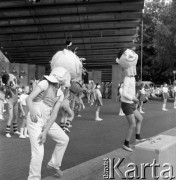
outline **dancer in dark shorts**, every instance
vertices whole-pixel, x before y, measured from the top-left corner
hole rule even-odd
[[[138,56],[133,50],[127,49],[123,49],[119,51],[118,57],[115,61],[121,65],[125,72],[125,77],[123,83],[121,99],[122,105],[121,103],[121,107],[123,111],[126,116],[129,126],[126,136],[125,141],[123,145],[123,149],[124,149],[131,152],[133,151],[131,147],[130,146],[130,140],[133,133],[134,129],[136,129],[136,142],[139,142],[145,140],[140,137],[141,126],[143,118],[142,116],[136,108],[136,104],[138,103],[138,99],[136,97],[136,92],[135,88],[136,84],[135,77],[134,77],[136,74],[136,66],[138,58]]]

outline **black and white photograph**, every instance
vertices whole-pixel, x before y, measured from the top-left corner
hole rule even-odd
[[[0,180],[101,180],[110,179],[121,180],[125,179],[142,180],[176,180],[176,0],[0,0]]]

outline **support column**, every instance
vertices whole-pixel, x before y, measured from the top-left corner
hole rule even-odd
[[[32,79],[36,79],[36,65],[29,64],[28,67],[28,86],[30,83],[31,78]]]
[[[6,74],[7,73],[8,75],[9,71],[9,63],[7,62],[0,62],[0,75]]]
[[[117,94],[118,86],[123,80],[125,76],[124,70],[122,69],[120,65],[116,64],[114,65],[112,65],[112,99],[115,100],[116,100]]]
[[[89,71],[88,74],[88,82],[89,84],[89,80],[93,80],[92,73],[92,71]]]
[[[20,82],[21,86],[27,86],[28,84],[28,64],[19,64],[19,70]]]
[[[102,72],[101,71],[93,70],[92,73],[92,79],[96,85],[96,83],[99,83],[101,84],[101,80]]]
[[[42,78],[43,76],[44,74],[45,76],[45,67],[43,66],[38,65],[37,67],[36,76],[37,81],[38,80]]]
[[[10,63],[9,66],[9,73],[10,73],[16,76],[18,80],[19,78],[19,63]]]

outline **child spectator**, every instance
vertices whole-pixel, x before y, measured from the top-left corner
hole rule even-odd
[[[24,91],[23,92],[20,96],[19,102],[20,106],[20,108],[22,115],[22,123],[20,129],[20,134],[19,138],[25,138],[29,137],[28,133],[27,132],[27,123],[26,119],[27,119],[28,108],[26,104],[26,98],[28,97],[29,91],[29,86],[25,86],[27,87],[24,87]]]
[[[166,107],[168,96],[168,88],[166,83],[164,83],[163,86],[162,90],[163,100],[162,110],[164,111],[168,111],[168,109],[166,109]]]
[[[99,115],[100,109],[103,104],[102,103],[102,95],[100,89],[101,87],[99,83],[97,83],[95,89],[95,106],[97,106],[96,113],[95,121],[100,121],[104,120],[100,118]]]

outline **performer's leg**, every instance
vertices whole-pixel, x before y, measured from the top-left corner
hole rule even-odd
[[[162,111],[163,109],[163,111],[167,111],[166,107],[167,99],[168,98],[164,98],[163,103]]]
[[[66,149],[69,141],[69,138],[63,130],[55,123],[54,123],[50,129],[48,133],[49,136],[55,141],[56,141],[56,145],[50,161],[48,163],[49,166],[54,168],[56,169],[60,169],[61,163],[62,165],[62,160]]]
[[[140,114],[138,110],[135,110],[134,113],[134,115],[136,119],[136,134],[139,134],[140,136],[141,128],[141,127],[143,119],[142,115]],[[140,138],[135,138],[138,139]]]
[[[176,96],[174,92],[174,109],[176,109]]]
[[[0,99],[0,120],[1,120],[5,119],[3,117],[3,102],[4,104],[3,100]]]
[[[18,112],[18,103],[16,103],[13,107],[14,120],[13,124],[13,128],[14,134],[20,135],[19,134],[21,133],[19,133],[17,128],[18,124],[17,126]]]
[[[8,103],[8,111],[9,115],[6,128],[6,137],[11,138],[10,132],[12,120],[13,118],[13,105],[10,103]]]
[[[27,124],[29,135],[31,146],[31,159],[30,163],[29,172],[28,180],[41,180],[41,170],[42,164],[44,153],[44,147],[43,145],[39,145],[38,140],[38,138],[40,134],[42,131],[42,127],[43,127],[41,122],[43,121],[42,119],[38,118],[38,122],[36,123],[31,122],[29,113],[27,119]]]

